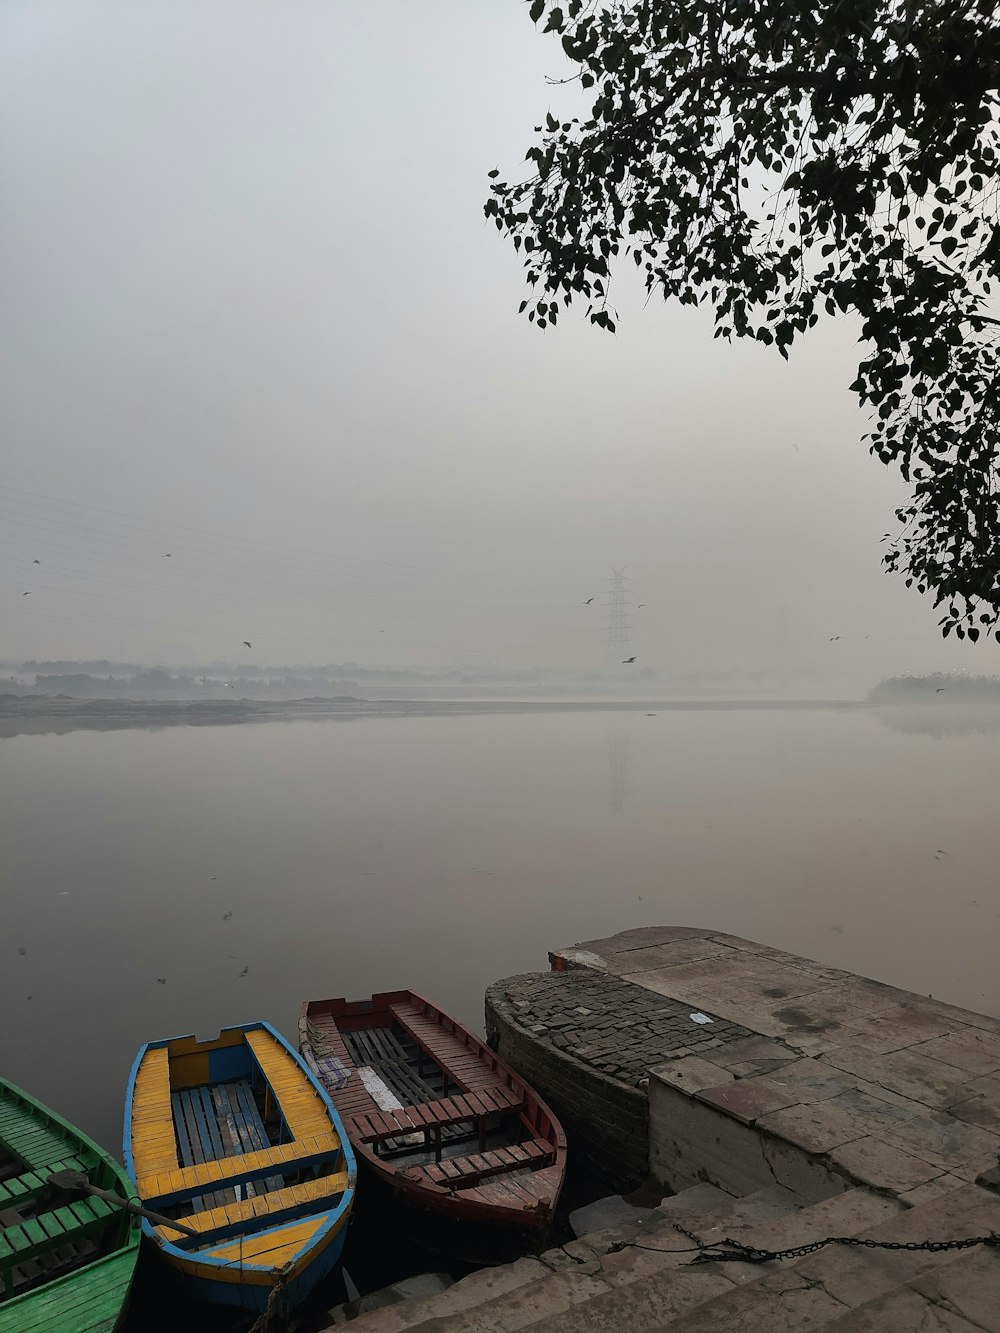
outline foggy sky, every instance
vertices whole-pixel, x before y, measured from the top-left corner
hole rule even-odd
[[[602,597],[613,564],[631,575],[640,664],[676,671],[793,665],[872,678],[908,670],[996,670],[996,647],[941,642],[932,605],[880,571],[881,540],[904,489],[858,442],[865,422],[847,388],[857,365],[850,323],[822,323],[787,364],[763,348],[714,342],[705,316],[645,300],[627,272],[617,292],[621,331],[612,338],[572,317],[541,334],[516,316],[523,289],[518,259],[481,215],[491,167],[513,176],[547,107],[574,107],[574,92],[545,85],[567,71],[557,42],[536,32],[519,0],[142,0],[8,0],[0,10],[0,216],[3,468],[0,474],[0,656],[187,662],[237,658],[249,638],[255,661],[590,667],[604,662]]]

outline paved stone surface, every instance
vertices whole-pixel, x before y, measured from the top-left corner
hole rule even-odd
[[[899,1195],[908,1204],[927,1197],[942,1174],[972,1182],[990,1172],[1000,1154],[1000,1019],[963,1010],[779,950],[708,929],[652,926],[550,953],[554,967],[604,972],[646,990],[652,1005],[669,999],[683,1008],[691,1004],[752,1032],[712,1050],[673,1053],[698,1056],[697,1066],[678,1058],[656,1068],[656,1077],[756,1130],[825,1162],[851,1180]],[[712,1083],[712,1065],[735,1077]]]
[[[702,1011],[699,1005],[651,995],[647,989],[599,972],[574,970],[509,977],[490,990],[495,1007],[498,1002],[508,1006],[515,1020],[538,1040],[618,1081],[637,1088],[651,1068],[672,1057],[695,1056],[711,1060],[713,1051],[755,1035],[747,1028],[708,1013],[713,1022],[699,1025],[690,1015]]]
[[[910,1289],[905,1289],[897,1292],[892,1292],[834,1321],[826,1326],[830,1333],[926,1333],[978,1333],[986,1326],[975,1325],[922,1297]]]

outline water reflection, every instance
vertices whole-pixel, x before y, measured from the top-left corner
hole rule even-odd
[[[261,1018],[294,1033],[299,1002],[307,996],[363,995],[401,985],[429,993],[473,1027],[481,1027],[483,990],[496,977],[545,966],[546,949],[653,921],[719,928],[992,1013],[1000,1010],[1000,978],[994,965],[1000,920],[995,868],[1000,855],[1000,744],[992,734],[956,735],[945,749],[930,735],[892,730],[870,711],[661,711],[656,716],[591,712],[364,719],[349,727],[314,722],[22,736],[0,742],[0,996],[2,1068],[114,1148],[119,1143],[122,1094],[130,1060],[141,1041]]]
[[[958,705],[954,706],[929,704],[921,707],[896,706],[872,709],[874,715],[881,724],[893,731],[914,735],[923,735],[938,739],[954,737],[997,735],[1000,731],[1000,707],[992,706]]]
[[[608,779],[610,795],[611,810],[620,819],[625,819],[629,771],[629,731],[619,724],[609,732],[606,743],[608,762]]]

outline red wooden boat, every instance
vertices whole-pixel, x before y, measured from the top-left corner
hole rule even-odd
[[[566,1159],[566,1140],[558,1121],[541,1099],[478,1038],[427,1000],[406,990],[376,994],[369,1000],[350,1002],[344,999],[305,1002],[300,1016],[300,1049],[336,1105],[365,1177],[361,1193],[391,1208],[394,1216],[423,1247],[470,1262],[497,1263],[545,1245],[563,1182]]]

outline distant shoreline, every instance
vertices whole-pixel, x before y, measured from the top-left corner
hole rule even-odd
[[[430,700],[373,700],[351,697],[316,698],[276,701],[235,699],[136,701],[116,699],[89,699],[0,695],[0,738],[26,734],[58,734],[79,729],[106,730],[134,727],[211,726],[270,721],[339,720],[386,717],[454,716],[566,712],[739,711],[867,710],[872,706],[864,700],[650,699],[484,700],[480,699]]]

